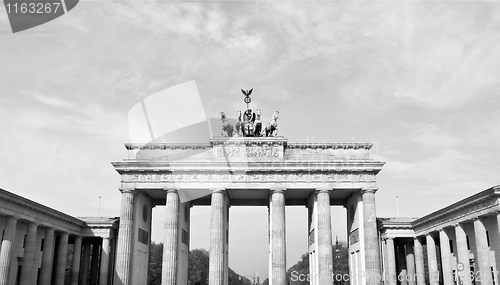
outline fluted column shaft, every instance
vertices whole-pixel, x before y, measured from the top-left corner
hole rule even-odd
[[[180,203],[178,194],[176,190],[168,190],[166,198],[166,209],[164,227],[164,246],[163,251],[162,274],[162,285],[176,285],[177,269],[178,236],[179,222],[179,203]]]
[[[431,285],[439,285],[439,276],[436,251],[435,242],[434,238],[429,234],[426,235],[427,251],[428,262],[429,274],[429,281]]]
[[[411,285],[415,285],[417,284],[415,266],[415,257],[413,247],[413,243],[411,242],[407,242],[406,245],[406,259],[407,273],[409,277],[408,280],[408,284]]]
[[[97,285],[98,278],[99,258],[100,246],[99,242],[94,241],[92,245],[92,255],[91,259],[90,276],[90,285]]]
[[[6,222],[4,233],[4,238],[1,244],[0,255],[0,285],[6,285],[8,281],[9,273],[12,257],[12,252],[14,245],[16,236],[17,222],[17,218],[13,217],[9,217]]]
[[[485,225],[483,220],[479,218],[474,220],[474,228],[477,258],[476,258],[479,271],[480,275],[480,280],[476,280],[482,285],[492,285],[492,279],[491,266],[489,252],[489,247],[487,243],[487,237]]]
[[[360,192],[362,193],[363,209],[363,223],[365,247],[365,261],[366,281],[366,285],[377,285],[381,284],[381,265],[380,260],[381,260],[378,235],[376,212],[375,195],[376,189],[364,189]]]
[[[34,267],[35,247],[36,243],[37,227],[39,227],[35,224],[30,222],[28,225],[24,251],[22,268],[23,272],[20,278],[20,285],[31,285],[36,283],[34,279],[36,278]]]
[[[270,284],[275,285],[286,285],[286,244],[285,221],[285,199],[284,192],[280,190],[275,190],[271,192],[271,229],[271,245],[272,279]]]
[[[424,260],[423,247],[418,237],[417,237],[415,238],[414,239],[414,244],[415,264],[415,268],[417,285],[425,285],[425,279]]]
[[[58,252],[56,269],[55,284],[58,285],[64,285],[66,264],[68,244],[68,233],[63,232],[61,234],[57,253]]]
[[[83,250],[82,263],[82,267],[81,284],[83,285],[87,285],[89,280],[89,274],[91,245],[89,240],[85,239],[83,242]]]
[[[386,241],[387,261],[387,271],[388,269],[387,276],[387,284],[390,285],[396,285],[397,281],[396,280],[396,267],[395,252],[394,239],[392,238],[387,238]]]
[[[226,240],[224,228],[225,218],[224,216],[225,206],[224,200],[226,195],[224,191],[216,191],[212,193],[211,199],[211,219],[210,242],[209,272],[209,285],[225,285],[225,264],[224,260],[225,254],[225,244]]]
[[[40,277],[40,285],[50,285],[51,283],[53,265],[54,253],[54,228],[46,228],[45,231],[44,244],[43,248],[41,268]]]
[[[445,230],[441,229],[439,232],[440,244],[441,258],[442,270],[444,285],[453,285],[455,284],[454,279],[452,268],[451,251],[449,241],[449,237]]]
[[[333,255],[331,227],[331,220],[330,201],[329,190],[321,190],[316,192],[317,198],[317,208],[318,227],[317,231],[318,237],[318,255],[319,285],[327,285],[332,283],[333,265]]]
[[[108,276],[109,268],[109,262],[110,242],[110,238],[108,237],[104,237],[102,241],[101,258],[100,264],[99,285],[107,285]]]
[[[461,224],[455,224],[455,235],[457,251],[458,262],[464,264],[464,269],[462,274],[463,278],[463,285],[470,285],[472,284],[470,268],[469,257],[469,251],[467,246],[467,242],[466,235],[465,231]]]
[[[71,273],[70,285],[78,285],[79,280],[80,268],[81,255],[82,243],[82,239],[79,235],[75,237],[74,246],[73,260],[72,264]]]
[[[116,274],[114,281],[114,285],[130,285],[130,278],[131,250],[133,231],[133,219],[134,197],[134,192],[125,189],[122,193],[120,220],[117,249],[115,268]]]

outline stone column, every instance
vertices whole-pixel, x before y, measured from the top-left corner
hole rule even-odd
[[[53,265],[54,253],[54,228],[46,228],[45,231],[44,243],[42,257],[40,277],[40,285],[50,285],[51,283]]]
[[[65,275],[66,265],[68,242],[68,233],[62,232],[60,238],[57,254],[57,262],[56,267],[55,284],[58,285],[64,285],[65,283]]]
[[[74,243],[73,262],[72,260],[71,276],[70,285],[78,285],[79,281],[80,267],[81,254],[82,244],[82,239],[80,236],[76,236],[75,239]]]
[[[445,230],[441,229],[439,232],[440,243],[441,259],[443,278],[444,285],[453,285],[455,284],[454,279],[454,277],[452,269],[451,250],[450,251],[449,237]]]
[[[84,239],[83,242],[83,248],[82,267],[81,284],[83,285],[87,285],[89,280],[89,276],[90,258],[91,245],[89,239]]]
[[[108,237],[103,237],[102,243],[101,256],[100,266],[99,281],[99,285],[107,285],[109,266],[109,262],[110,242],[110,238]]]
[[[478,266],[479,271],[480,275],[480,281],[478,280],[481,285],[492,285],[492,278],[490,258],[489,249],[487,242],[486,227],[485,229],[484,221],[480,218],[476,218],[474,221],[474,229],[476,248],[477,255],[476,262]]]
[[[421,243],[418,237],[414,237],[414,244],[415,264],[415,271],[416,275],[417,285],[425,285],[425,278],[424,259],[423,248]]]
[[[211,195],[211,219],[210,242],[209,272],[209,285],[225,285],[227,281],[225,274],[225,268],[226,264],[225,259],[225,246],[227,241],[226,237],[225,226],[226,220],[225,213],[226,209],[225,196],[226,195],[225,190],[216,190]]]
[[[92,245],[92,255],[91,259],[90,278],[90,285],[97,285],[98,276],[99,260],[100,244],[98,241],[94,241]]]
[[[162,285],[176,285],[177,269],[178,236],[179,222],[179,198],[177,190],[168,190],[166,198],[166,209],[164,227],[164,246],[163,250],[162,273]]]
[[[270,243],[272,279],[269,284],[276,285],[286,285],[286,254],[285,211],[285,198],[283,190],[271,190],[270,207],[270,231],[271,245]],[[330,262],[332,262],[331,249],[331,237],[330,240]]]
[[[413,243],[411,242],[407,242],[406,245],[406,262],[408,278],[408,284],[411,285],[417,285],[416,273],[415,268],[415,257],[413,247]]]
[[[364,189],[361,191],[363,204],[363,222],[365,249],[365,261],[366,281],[366,285],[377,285],[381,284],[381,266],[380,262],[381,258],[380,254],[378,233],[376,215],[375,193],[377,189]]]
[[[120,220],[117,249],[116,257],[115,270],[116,274],[114,280],[114,285],[130,285],[130,278],[131,250],[133,231],[133,219],[134,197],[134,192],[130,190],[122,190],[122,195]]]
[[[0,256],[0,285],[7,285],[12,257],[12,250],[13,250],[16,238],[17,221],[17,217],[9,217],[6,221],[4,232],[4,238],[1,243]]]
[[[439,285],[439,275],[437,261],[436,249],[435,245],[435,241],[431,234],[427,234],[426,237],[427,253],[428,261],[429,275],[429,279],[430,285]]]
[[[31,285],[36,283],[36,271],[34,267],[34,262],[37,230],[38,226],[34,223],[30,222],[28,224],[23,257],[22,272],[20,279],[20,285]]]
[[[392,238],[387,238],[386,241],[387,261],[387,270],[388,270],[386,278],[387,278],[387,284],[390,285],[395,285],[397,284],[396,275],[396,267],[395,252],[394,239]]]
[[[470,269],[469,252],[467,245],[466,234],[464,229],[461,224],[455,224],[455,235],[457,252],[458,262],[464,264],[463,277],[463,285],[471,285],[472,281],[470,277],[471,275]]]
[[[332,284],[331,280],[333,272],[333,261],[331,225],[330,195],[328,190],[320,190],[316,192],[317,198],[317,223],[318,255],[319,285],[323,285]],[[286,284],[284,283],[280,283],[279,285]],[[284,206],[284,200],[283,202],[283,208]],[[284,207],[283,212],[284,214]]]

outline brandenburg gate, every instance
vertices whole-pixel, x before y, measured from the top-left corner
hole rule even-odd
[[[381,260],[375,208],[376,178],[384,163],[370,159],[369,152],[372,145],[368,143],[291,143],[281,136],[257,137],[214,137],[205,144],[171,143],[125,144],[130,156],[125,161],[112,163],[116,170],[121,176],[120,190],[122,195],[114,284],[125,285],[146,284],[147,280],[152,207],[165,205],[164,247],[162,270],[162,285],[188,285],[188,260],[190,233],[190,210],[192,206],[207,205],[211,206],[209,277],[209,285],[228,285],[228,226],[230,206],[267,206],[269,210],[269,281],[271,285],[286,285],[286,247],[285,206],[290,205],[302,205],[308,208],[308,242],[311,285],[333,284],[333,268],[331,222],[330,206],[342,206],[347,209],[350,279],[351,284],[381,284]]]

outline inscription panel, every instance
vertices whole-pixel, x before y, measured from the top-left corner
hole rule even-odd
[[[247,158],[258,157],[280,157],[280,146],[218,146],[216,153],[217,157],[243,157]]]

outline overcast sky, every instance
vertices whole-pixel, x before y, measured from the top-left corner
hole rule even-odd
[[[244,108],[240,89],[254,88],[252,107],[262,109],[264,119],[269,120],[273,110],[280,110],[279,132],[291,142],[373,142],[372,158],[387,162],[378,176],[377,215],[383,217],[396,215],[395,196],[399,196],[401,216],[421,216],[499,183],[500,135],[500,2],[423,1],[337,2],[242,2],[84,1],[66,15],[41,26],[13,35],[4,9],[0,7],[0,187],[74,216],[98,216],[98,197],[102,196],[101,216],[119,216],[120,201],[119,179],[110,162],[123,160],[127,156],[123,143],[130,141],[127,117],[129,111],[139,100],[169,87],[195,79],[207,117],[217,117],[220,111],[232,114]],[[267,277],[267,208],[231,207],[230,266],[242,275],[252,275],[254,270]],[[307,249],[305,207],[287,209],[287,267],[292,266]],[[192,208],[192,248],[208,248],[209,208]],[[345,240],[345,211],[341,208],[333,210],[334,234]],[[156,207],[152,237],[156,241],[162,241],[162,207]]]

